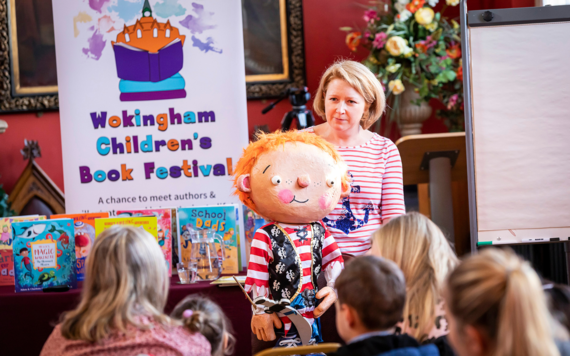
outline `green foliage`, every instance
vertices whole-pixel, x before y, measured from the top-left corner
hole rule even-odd
[[[399,80],[414,86],[404,90],[416,90],[422,101],[428,102],[432,99],[437,99],[445,105],[446,110],[437,111],[452,131],[463,124],[463,97],[460,27],[454,20],[450,21],[439,13],[435,13],[427,1],[413,0],[408,1],[396,0],[384,1],[365,11],[366,28],[352,34],[362,34],[360,45],[369,50],[369,55],[363,62],[377,77],[387,91],[387,96],[392,108],[392,118],[396,117],[400,100],[396,100],[401,94],[390,91],[390,83]],[[409,11],[414,5],[424,13],[433,14],[433,20],[427,24],[426,17],[417,17]],[[390,42],[406,43],[406,48],[397,47],[395,51]],[[349,32],[354,30],[343,26],[342,30]],[[395,39],[396,35],[403,40]],[[385,7],[386,2],[391,6]]]
[[[0,187],[0,217],[5,217],[14,216],[15,212],[11,209],[11,204],[8,200],[8,195],[3,188],[1,184]]]

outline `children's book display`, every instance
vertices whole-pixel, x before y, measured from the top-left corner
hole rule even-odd
[[[170,277],[172,274],[172,230],[173,232],[172,223],[172,209],[146,209],[142,210],[121,210],[117,211],[117,217],[132,217],[151,216],[155,216],[158,222],[157,233],[158,242],[163,252],[167,265]]]
[[[97,237],[104,231],[108,229],[113,226],[117,225],[132,226],[141,228],[150,233],[158,241],[158,237],[157,233],[158,229],[158,220],[156,216],[146,216],[142,217],[118,217],[99,219],[95,219],[95,232]]]
[[[15,276],[15,286],[16,292],[40,291],[46,287],[67,286],[72,289],[77,287],[74,223],[72,219],[52,219],[48,220],[16,222],[12,223],[12,235],[14,239],[13,245],[15,260],[14,264]]]
[[[11,225],[14,222],[46,220],[45,216],[33,215],[29,216],[5,217],[0,219],[0,229],[1,233],[0,238],[0,286],[14,285],[14,264],[13,239]]]
[[[52,219],[62,219],[66,218],[73,219],[74,225],[75,246],[77,278],[78,281],[83,281],[85,277],[86,259],[93,245],[96,236],[95,231],[95,219],[104,218],[108,218],[109,214],[106,212],[102,213],[69,214],[60,214],[51,216]]]
[[[177,212],[178,218],[178,227],[179,231],[178,246],[179,255],[182,262],[190,262],[192,251],[192,237],[196,232],[211,229],[216,233],[223,243],[216,243],[218,258],[224,256],[222,271],[223,274],[233,274],[238,273],[241,268],[240,256],[238,245],[239,244],[238,217],[239,212],[236,205],[220,205],[222,206],[195,207],[179,208]],[[213,256],[204,256],[204,258],[209,258]]]

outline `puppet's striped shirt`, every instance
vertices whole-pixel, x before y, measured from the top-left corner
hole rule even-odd
[[[269,274],[268,272],[269,264],[273,259],[273,252],[271,246],[271,238],[263,228],[269,225],[268,224],[257,230],[254,236],[251,246],[247,277],[245,284],[245,290],[248,292],[253,291],[255,296],[260,296],[271,297],[269,291]],[[293,242],[301,260],[303,271],[302,285],[300,293],[307,289],[313,289],[311,269],[312,262],[311,249],[311,239],[304,239],[302,243],[296,232],[302,226],[279,223],[278,225],[287,233]],[[337,245],[332,235],[328,231],[325,225],[325,232],[324,243],[322,251],[322,270],[325,275],[328,286],[334,287],[334,282],[340,273],[343,267],[343,261],[340,250]],[[313,315],[314,307],[298,310],[309,322],[312,326],[314,319]],[[285,326],[286,331],[290,329],[291,323],[287,317],[280,316]],[[307,229],[311,232],[311,225],[306,225]]]

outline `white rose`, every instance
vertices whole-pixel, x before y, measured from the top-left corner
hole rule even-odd
[[[399,56],[403,54],[408,52],[409,47],[408,47],[406,42],[402,37],[398,36],[392,36],[394,37],[390,37],[386,43],[385,47],[392,56]]]
[[[397,15],[397,21],[402,22],[404,22],[408,20],[412,15],[412,13],[406,9],[405,9]]]
[[[415,14],[415,19],[419,24],[424,26],[429,25],[433,21],[435,14],[433,10],[431,8],[427,7],[423,7],[423,8],[418,9]]]

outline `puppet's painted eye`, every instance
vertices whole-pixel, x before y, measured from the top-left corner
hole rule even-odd
[[[329,187],[333,187],[335,183],[334,179],[329,178],[326,182]]]
[[[272,184],[277,185],[279,185],[282,181],[281,177],[277,176],[273,176],[271,180]]]

